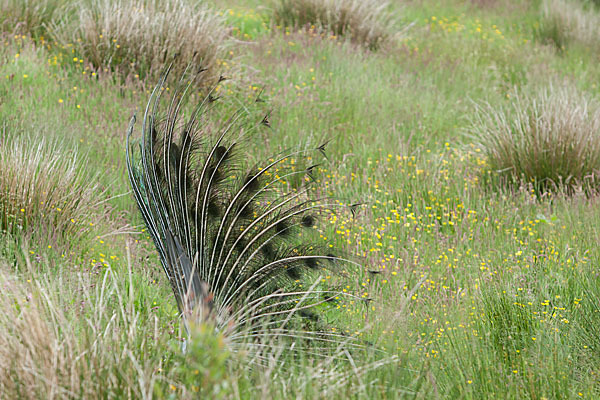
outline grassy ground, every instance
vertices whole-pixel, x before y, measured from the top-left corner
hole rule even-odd
[[[78,222],[84,227],[69,237],[41,235],[42,226],[2,236],[1,306],[10,311],[0,324],[0,360],[22,359],[0,374],[0,388],[27,397],[194,397],[198,391],[208,398],[282,398],[597,398],[600,394],[600,357],[599,214],[596,196],[575,190],[571,195],[540,193],[531,185],[498,186],[481,149],[474,145],[470,129],[476,102],[507,105],[514,90],[532,92],[547,85],[566,82],[594,97],[599,95],[600,61],[593,42],[569,37],[558,40],[538,2],[479,1],[465,2],[411,1],[391,6],[396,34],[376,50],[315,30],[278,27],[271,19],[270,8],[258,3],[251,9],[226,0],[214,2],[231,28],[232,37],[217,64],[230,79],[221,89],[228,110],[250,102],[262,89],[273,130],[251,138],[248,158],[253,159],[330,139],[329,160],[319,167],[320,190],[349,202],[364,202],[356,217],[341,216],[322,227],[319,234],[335,246],[355,255],[365,266],[353,279],[352,292],[374,301],[349,303],[330,313],[332,320],[350,334],[357,334],[397,357],[376,369],[368,354],[356,362],[359,367],[337,366],[338,374],[322,369],[315,360],[274,358],[271,367],[248,369],[241,354],[228,354],[222,338],[200,329],[193,350],[183,356],[178,350],[177,309],[131,196],[124,166],[124,139],[130,116],[144,106],[154,80],[122,79],[111,73],[96,74],[75,51],[25,34],[5,33],[0,44],[0,152],[14,140],[54,140],[67,155],[76,150],[79,162],[98,193]],[[276,368],[279,361],[297,365],[287,374]],[[45,213],[61,213],[58,203]],[[43,380],[34,373],[44,367]],[[589,4],[587,13],[599,13]]]

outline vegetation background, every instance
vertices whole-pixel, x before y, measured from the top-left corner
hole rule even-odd
[[[0,309],[0,398],[467,398],[543,399],[600,397],[600,322],[598,172],[600,168],[600,2],[589,0],[473,0],[469,1],[297,0],[241,1],[143,0],[0,0]],[[129,118],[144,107],[154,83],[176,52],[184,66],[189,61],[207,67],[207,87],[221,75],[231,78],[218,86],[225,114],[251,103],[261,91],[265,109],[272,110],[270,131],[253,136],[246,155],[251,162],[289,148],[306,146],[331,138],[329,160],[318,168],[319,190],[337,198],[365,203],[355,216],[331,216],[314,235],[354,255],[365,266],[344,290],[364,300],[342,303],[325,312],[332,324],[386,352],[385,358],[342,352],[343,359],[265,353],[266,366],[256,368],[243,350],[232,351],[224,337],[199,327],[188,353],[180,353],[177,309],[131,195],[125,169],[124,144]]]

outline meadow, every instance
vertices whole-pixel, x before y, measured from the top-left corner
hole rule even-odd
[[[0,255],[0,398],[192,398],[527,399],[600,398],[600,213],[598,208],[600,157],[600,2],[589,0],[473,0],[469,1],[297,0],[215,0],[204,3],[188,0],[0,0]],[[327,156],[315,170],[318,191],[347,204],[361,203],[355,213],[331,214],[315,229],[313,238],[351,255],[361,266],[344,284],[343,291],[355,296],[323,311],[331,327],[369,344],[368,351],[322,358],[308,353],[300,357],[266,351],[263,366],[253,365],[246,352],[229,349],[227,337],[199,326],[186,353],[181,352],[181,331],[176,303],[133,198],[125,166],[125,137],[132,114],[142,114],[152,88],[176,52],[175,73],[193,62],[207,68],[205,83],[191,97],[196,99],[222,75],[229,78],[217,85],[224,117],[243,107],[270,114],[270,128],[249,136],[245,156],[250,164],[288,149],[307,148],[329,140]],[[338,285],[337,277],[323,276],[319,286]]]

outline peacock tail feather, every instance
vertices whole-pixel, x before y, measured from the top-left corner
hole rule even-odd
[[[243,108],[217,124],[208,117],[217,103],[214,88],[193,108],[185,107],[189,96],[201,74],[183,74],[175,90],[165,90],[168,70],[153,91],[144,112],[140,139],[132,139],[136,118],[132,117],[127,136],[127,169],[134,196],[148,231],[157,249],[163,269],[172,288],[186,331],[190,324],[210,321],[233,342],[254,338],[286,337],[333,342],[344,336],[323,329],[318,305],[328,302],[340,294],[337,290],[317,289],[317,284],[301,286],[297,283],[324,273],[344,274],[355,266],[354,262],[331,251],[331,246],[311,242],[311,231],[324,214],[341,206],[336,199],[313,197],[313,158],[325,155],[325,145],[282,153],[256,165],[247,166],[247,136],[260,129],[269,129],[268,116],[249,124],[249,113]],[[306,330],[290,321],[298,316],[314,328]]]

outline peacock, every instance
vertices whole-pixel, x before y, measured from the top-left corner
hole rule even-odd
[[[345,337],[329,328],[321,316],[328,304],[341,296],[341,291],[320,287],[322,274],[348,275],[358,264],[342,254],[334,252],[328,243],[319,243],[311,231],[322,218],[340,207],[350,207],[353,213],[356,205],[345,206],[338,200],[314,195],[316,159],[326,157],[325,144],[281,153],[256,164],[248,164],[248,137],[259,129],[271,130],[269,115],[258,115],[253,123],[248,122],[252,115],[245,107],[240,107],[228,117],[216,122],[210,115],[219,102],[216,93],[223,77],[191,108],[187,103],[203,71],[185,72],[172,89],[166,85],[169,67],[152,92],[144,112],[140,138],[131,138],[137,120],[134,114],[128,128],[126,144],[126,165],[134,197],[144,222],[158,252],[162,267],[171,286],[187,336],[191,325],[209,323],[233,343],[253,340],[255,344],[285,338],[332,343]],[[260,95],[254,101],[262,102]]]

